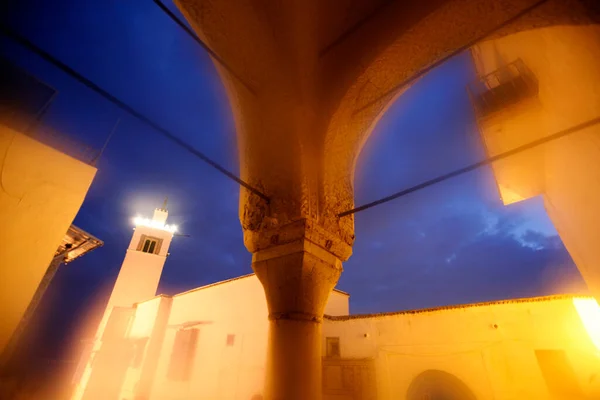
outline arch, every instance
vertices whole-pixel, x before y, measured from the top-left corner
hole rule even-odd
[[[372,18],[370,30],[365,27],[366,33],[349,38],[324,57],[324,62],[332,75],[343,66],[353,65],[355,69],[345,66],[346,73],[340,76],[339,81],[331,80],[337,85],[329,93],[328,102],[333,106],[325,140],[325,169],[329,172],[325,178],[325,197],[340,197],[337,193],[350,193],[335,205],[335,212],[353,208],[354,173],[361,150],[380,119],[389,108],[416,80],[402,88],[402,82],[408,81],[453,51],[477,38],[490,27],[509,20],[520,12],[535,4],[536,0],[506,0],[503,7],[498,7],[495,2],[476,0],[463,0],[456,2],[432,2],[436,7],[424,11],[426,15],[413,24],[408,31],[391,18],[390,26],[386,24],[385,15],[380,18]],[[559,25],[585,25],[599,22],[598,7],[586,0],[550,0],[502,28],[488,38],[503,37],[519,32]],[[374,44],[371,52],[363,52],[365,37],[370,38]],[[384,14],[399,15],[401,4],[388,8]],[[356,54],[350,49],[360,49],[363,53]],[[350,57],[362,61],[352,63]]]
[[[477,400],[477,398],[464,382],[452,374],[441,370],[426,370],[415,377],[408,388],[406,395],[406,400]]]
[[[354,171],[359,154],[378,120],[405,88],[403,84],[435,65],[439,60],[481,38],[493,26],[504,26],[494,34],[501,35],[557,24],[586,24],[598,19],[597,14],[588,15],[594,0],[511,0],[432,0],[408,7],[406,3],[381,0],[355,0],[341,3],[316,1],[286,2],[285,7],[267,2],[218,2],[206,0],[177,0],[178,7],[199,35],[241,78],[236,78],[217,65],[231,104],[237,135],[241,178],[272,198],[268,203],[246,191],[241,191],[239,212],[247,248],[253,252],[257,247],[260,233],[269,227],[283,226],[303,218],[310,219],[351,246],[354,240],[354,216],[339,219],[337,214],[354,207]],[[512,18],[539,3],[538,7],[515,22]],[[254,88],[252,94],[240,80]]]

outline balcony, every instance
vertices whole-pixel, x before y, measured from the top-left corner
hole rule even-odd
[[[478,119],[482,119],[492,115],[509,107],[517,104],[526,99],[537,96],[538,92],[538,82],[534,75],[524,63],[521,59],[517,60],[479,78],[467,86],[468,91]]]

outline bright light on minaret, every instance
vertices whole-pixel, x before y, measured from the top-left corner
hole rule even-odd
[[[173,233],[177,231],[177,225],[168,225],[163,222],[146,218],[141,217],[137,216],[133,221],[135,226],[143,226],[163,230]]]
[[[168,197],[164,202],[161,208],[156,208],[152,219],[137,216],[133,221],[136,227],[141,226],[167,231],[174,234],[177,230],[177,225],[169,225],[165,223],[168,217],[167,203]]]

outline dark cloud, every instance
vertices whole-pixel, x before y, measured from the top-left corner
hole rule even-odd
[[[341,288],[350,291],[354,313],[373,312],[439,306],[443,305],[546,295],[558,293],[586,293],[586,287],[559,238],[529,231],[525,234],[527,242],[511,233],[513,226],[505,224],[503,219],[490,226],[483,214],[471,213],[443,216],[435,223],[421,224],[421,230],[417,232],[407,223],[405,229],[396,229],[393,236],[385,232],[370,239],[379,242],[378,249],[369,248],[369,243],[357,243],[354,258],[346,264],[346,271],[341,280]],[[535,239],[534,246],[527,245]]]

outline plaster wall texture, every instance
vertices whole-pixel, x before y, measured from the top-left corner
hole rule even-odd
[[[464,382],[479,400],[498,399],[551,399],[550,395],[535,355],[535,350],[564,350],[583,390],[591,399],[600,394],[600,384],[592,378],[600,363],[598,348],[594,343],[598,336],[596,332],[588,333],[574,304],[575,299],[568,297],[536,301],[518,301],[495,304],[474,305],[429,311],[392,313],[372,316],[353,316],[327,319],[323,326],[323,341],[328,337],[340,337],[341,359],[374,360],[378,378],[372,383],[377,386],[377,399],[404,399],[411,383],[418,375],[428,370],[441,370],[454,375]],[[597,304],[589,297],[583,302],[593,302],[596,307],[594,319],[598,316]]]
[[[592,297],[553,296],[545,298],[515,300],[384,314],[327,316],[323,323],[323,363],[330,366],[325,375],[325,385],[329,385],[336,365],[373,365],[373,375],[362,381],[362,393],[373,393],[369,396],[350,394],[324,395],[326,400],[355,399],[405,399],[409,386],[422,372],[434,370],[447,372],[464,382],[478,400],[554,399],[535,351],[552,351],[565,354],[582,398],[595,398],[600,395],[600,382],[595,378],[600,362],[600,326],[597,322],[600,317],[600,308]],[[204,398],[209,399],[249,399],[263,391],[268,329],[266,318],[266,305],[260,284],[254,275],[174,296],[171,310],[163,309],[164,339],[159,346],[153,379],[147,392],[152,400]],[[199,330],[190,377],[183,381],[172,381],[167,377],[176,332],[183,324]],[[152,338],[158,324],[152,321],[160,315],[159,304],[169,298],[158,297],[138,305],[128,332],[129,339]],[[132,399],[151,358],[146,352],[142,365],[128,368],[120,396],[125,399]],[[327,358],[325,342],[331,337],[340,339],[340,358]],[[227,345],[228,335],[234,335],[232,345]]]
[[[581,399],[600,397],[600,381],[595,377],[600,364],[600,307],[592,297],[555,296],[543,298],[503,301],[432,309],[368,315],[350,315],[340,312],[348,308],[346,294],[334,290],[328,304],[328,314],[322,324],[322,341],[324,373],[324,390],[331,386],[360,381],[352,390],[323,392],[325,400],[358,399],[406,399],[408,389],[418,376],[428,370],[444,371],[463,381],[479,400],[552,399],[551,389],[535,351],[551,351],[565,356]],[[129,344],[144,340],[139,362],[134,362],[136,351],[115,363],[124,365],[108,372],[122,374],[118,398],[132,400],[139,396],[154,400],[190,399],[194,398],[247,400],[263,392],[269,327],[267,306],[262,285],[254,274],[196,289],[173,296],[158,296],[136,304],[124,336]],[[173,380],[169,375],[177,332],[182,329],[198,329],[198,340],[189,352],[192,356],[190,376],[182,380]],[[327,357],[327,338],[339,338],[340,357]],[[560,387],[563,376],[554,379]]]
[[[255,275],[249,275],[207,287],[196,289],[174,296],[167,329],[162,347],[151,400],[194,398],[235,399],[249,399],[257,393],[262,393],[263,387],[268,336],[268,312],[263,288]],[[177,330],[186,323],[199,330],[191,377],[188,381],[180,382],[169,380],[167,373]],[[348,295],[333,291],[325,311],[335,315],[347,315],[348,305]],[[228,335],[234,335],[233,344],[227,345]]]
[[[480,122],[482,135],[491,155],[569,128],[600,116],[600,71],[597,66],[600,55],[600,25],[589,24],[580,26],[554,26],[518,33],[482,43],[473,52],[478,72],[484,74],[498,68],[501,64],[521,58],[539,81],[539,94],[537,98],[506,109]],[[597,206],[600,199],[600,125],[595,125],[493,165],[494,171],[503,201],[507,204],[537,195],[543,195],[547,212],[592,292],[596,297],[600,296],[600,246],[596,245],[600,233],[600,210]]]
[[[80,207],[93,180],[97,169],[64,154],[6,126],[0,125],[0,302],[2,310],[2,317],[0,323],[0,353],[6,345],[32,298],[57,249]]]
[[[137,350],[134,357],[139,357],[126,372],[120,396],[134,399],[138,394],[148,396],[154,385],[155,372],[167,327],[167,323],[172,303],[171,297],[158,296],[136,305],[135,316],[130,323],[127,335],[129,339],[137,342],[141,350]]]
[[[334,289],[334,290],[330,295],[326,304],[325,309],[325,315],[334,316],[340,316],[349,315],[349,294],[342,292],[338,291]]]

